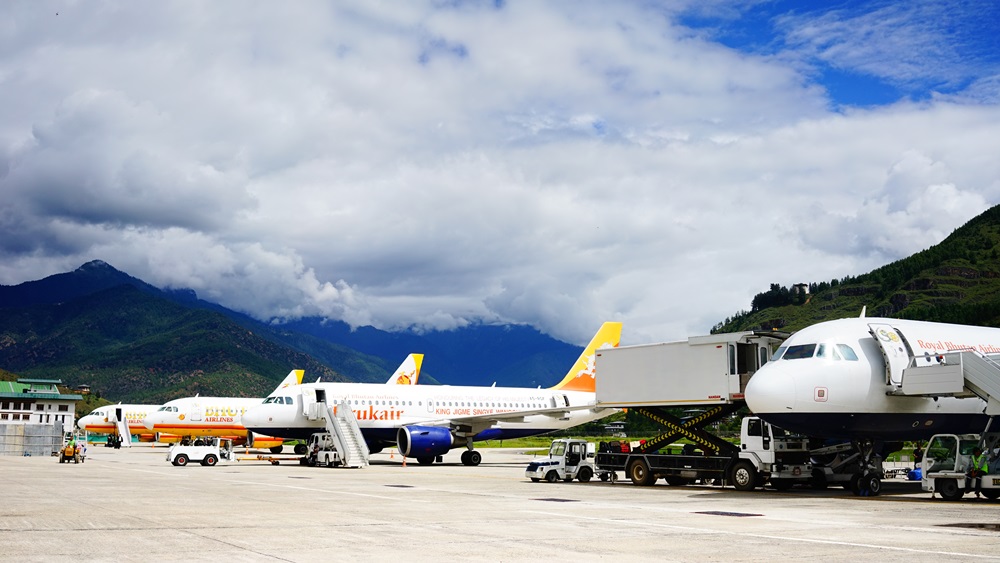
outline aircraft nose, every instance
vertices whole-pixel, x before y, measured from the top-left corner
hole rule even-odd
[[[80,418],[77,424],[78,428],[82,430],[86,428],[88,425],[94,423],[95,417],[91,415],[88,415]]]
[[[780,365],[780,361],[768,363],[755,373],[748,383],[745,392],[745,398],[749,409],[754,413],[759,415],[763,413],[786,413],[794,409],[796,396],[794,379],[785,366]]]

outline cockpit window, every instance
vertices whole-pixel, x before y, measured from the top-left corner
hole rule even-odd
[[[781,359],[786,360],[793,360],[797,359],[810,358],[814,355],[817,345],[814,343],[811,344],[788,346]]]
[[[837,344],[836,347],[840,354],[845,360],[852,361],[858,361],[858,357],[854,351],[851,347],[845,344]]]
[[[785,346],[780,346],[775,352],[770,360],[775,361],[780,360],[787,349],[787,347]]]

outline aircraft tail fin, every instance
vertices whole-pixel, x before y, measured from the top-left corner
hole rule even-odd
[[[418,381],[423,358],[424,354],[410,354],[390,377],[386,383],[390,385],[396,384],[401,385],[416,385]]]
[[[595,392],[595,354],[598,349],[618,346],[620,341],[622,326],[621,322],[605,322],[598,331],[573,366],[562,380],[551,388],[573,391]]]
[[[289,373],[275,389],[271,394],[272,395],[290,386],[301,384],[304,376],[304,370],[291,370]]]

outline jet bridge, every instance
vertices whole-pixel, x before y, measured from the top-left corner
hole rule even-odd
[[[705,427],[735,412],[745,404],[744,393],[749,379],[769,359],[774,348],[788,337],[788,333],[773,331],[748,331],[691,337],[687,340],[598,350],[595,357],[597,407],[627,408],[654,420],[664,428],[663,432],[643,447],[643,452],[652,452],[680,438],[686,438],[699,445],[706,451],[731,453],[732,444],[705,431]],[[706,407],[705,411],[691,417],[677,417],[667,410],[679,407]]]

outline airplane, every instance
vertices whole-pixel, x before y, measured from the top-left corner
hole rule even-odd
[[[745,397],[749,409],[763,420],[789,431],[809,436],[851,440],[861,453],[868,473],[874,472],[874,456],[879,449],[891,451],[903,441],[928,439],[935,433],[979,433],[984,431],[990,417],[985,414],[988,403],[980,397],[960,396],[907,396],[902,393],[903,370],[910,366],[928,366],[941,363],[949,351],[971,350],[985,356],[1000,355],[1000,329],[888,318],[867,318],[862,316],[818,323],[796,332],[781,344],[770,360],[755,373],[746,386]]]
[[[257,398],[213,397],[190,397],[172,400],[145,416],[141,421],[145,428],[154,432],[156,436],[169,435],[184,438],[195,438],[215,436],[233,439],[234,444],[263,449],[269,449],[273,453],[280,453],[283,448],[284,439],[267,436],[259,436],[247,431],[241,420],[242,413],[266,400],[283,399],[292,387],[300,385],[304,374],[304,370],[292,370],[267,399]]]
[[[130,436],[122,441],[121,445],[130,445],[131,435],[138,435],[139,442],[151,442],[156,440],[156,436],[148,431],[142,423],[143,418],[152,412],[156,411],[162,405],[136,404],[120,404],[106,405],[95,409],[77,421],[78,428],[90,434],[106,434],[110,436],[119,434],[115,420],[122,420],[126,422]],[[108,446],[114,445],[114,440],[109,437]]]
[[[301,385],[290,402],[262,404],[247,411],[242,419],[251,431],[291,439],[307,439],[311,434],[325,431],[324,420],[309,420],[305,414],[320,394],[332,406],[344,401],[350,405],[370,451],[376,453],[387,447],[397,446],[404,457],[414,457],[421,465],[429,465],[453,448],[467,447],[462,456],[462,464],[474,466],[481,462],[481,453],[473,449],[475,441],[503,439],[542,434],[600,419],[617,410],[596,407],[594,356],[596,349],[618,346],[621,334],[621,322],[605,322],[566,375],[558,384],[549,389],[454,386],[390,386],[359,383],[318,383]]]
[[[283,439],[248,431],[242,421],[243,414],[250,408],[263,403],[278,404],[291,403],[290,388],[300,385],[304,374],[303,370],[292,370],[273,392],[266,398],[202,397],[191,397],[172,400],[142,419],[145,428],[155,431],[158,436],[169,435],[183,437],[198,437],[215,436],[233,439],[235,444],[245,444],[249,447],[268,449],[273,453],[280,453],[283,448]],[[418,380],[423,354],[410,354],[387,381],[385,385],[412,385]],[[302,448],[297,446],[298,453],[303,453]]]

